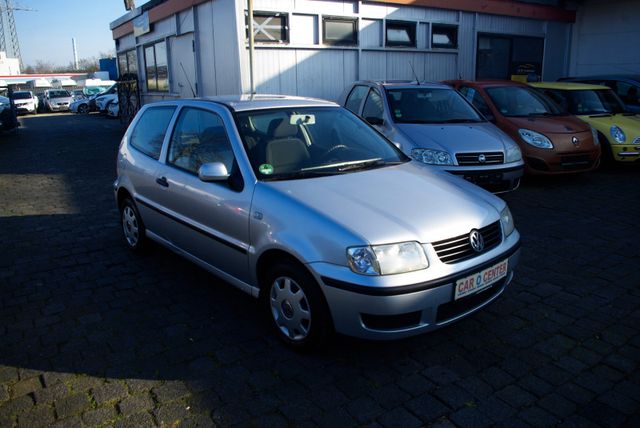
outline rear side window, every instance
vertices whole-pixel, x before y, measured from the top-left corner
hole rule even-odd
[[[361,103],[367,92],[368,88],[367,86],[357,85],[353,89],[350,93],[347,99],[345,106],[347,109],[357,114]]]
[[[176,107],[174,106],[151,107],[145,111],[137,123],[132,133],[129,141],[132,146],[141,152],[157,160],[159,159],[160,154],[165,134]]]

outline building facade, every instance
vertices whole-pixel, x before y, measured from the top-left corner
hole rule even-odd
[[[327,0],[254,0],[254,23],[255,44],[254,77],[256,92],[301,95],[335,100],[352,81],[363,79],[411,79],[428,80],[492,78],[530,80],[554,80],[567,74],[575,62],[571,53],[582,36],[576,36],[576,11],[561,7],[565,2],[553,1],[477,0],[397,0],[375,1]],[[137,76],[143,103],[171,98],[246,93],[250,91],[249,59],[246,0],[153,0],[114,21],[111,26],[118,56],[119,75]]]

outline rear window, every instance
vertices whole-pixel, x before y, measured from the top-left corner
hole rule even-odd
[[[131,145],[139,151],[157,160],[159,159],[160,154],[165,134],[174,112],[176,108],[175,106],[163,106],[161,107],[153,107],[148,109],[144,112],[135,126],[129,141]]]

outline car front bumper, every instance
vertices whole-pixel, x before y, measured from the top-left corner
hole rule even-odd
[[[309,266],[320,284],[329,307],[335,329],[339,333],[360,338],[378,340],[398,339],[413,336],[443,327],[467,316],[487,305],[499,297],[512,280],[520,255],[519,233],[515,230],[500,246],[474,259],[453,265],[445,265],[437,261],[430,267],[421,273],[415,272],[405,274],[371,277],[355,274],[349,268],[325,263],[311,263]],[[508,269],[506,277],[488,287],[468,296],[454,300],[455,285],[457,280],[479,272],[508,258]],[[448,269],[449,273],[438,278],[418,282],[414,282],[432,268],[442,270]]]
[[[611,149],[614,160],[620,162],[633,162],[640,161],[640,144],[611,144]]]
[[[524,162],[521,161],[508,164],[489,165],[477,166],[451,166],[439,167],[450,173],[460,176],[469,181],[493,193],[500,193],[512,191],[518,188],[524,172]]]

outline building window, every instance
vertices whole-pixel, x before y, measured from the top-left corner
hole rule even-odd
[[[431,44],[432,48],[456,49],[458,45],[458,27],[456,26],[439,24],[432,24],[432,31]]]
[[[333,45],[345,45],[350,46],[358,44],[358,30],[357,19],[353,18],[331,17],[323,17],[323,43]]]
[[[137,57],[136,50],[135,49],[122,53],[118,54],[118,67],[119,75],[122,76],[126,74],[132,74],[137,75]]]
[[[254,41],[262,43],[288,43],[289,39],[288,15],[284,13],[272,12],[254,12],[253,27],[254,37]],[[248,15],[245,16],[247,21],[246,25],[247,39],[249,38],[248,29]]]
[[[396,21],[386,21],[386,47],[416,47],[416,22]]]
[[[166,42],[162,41],[145,47],[144,51],[145,55],[145,60],[147,87],[148,92],[159,91],[168,92],[168,70],[167,61]]]

